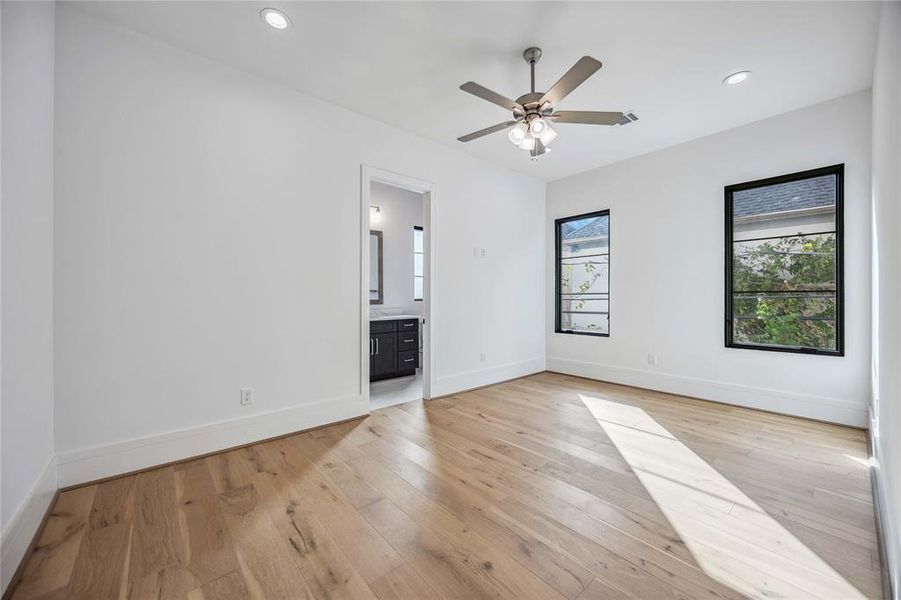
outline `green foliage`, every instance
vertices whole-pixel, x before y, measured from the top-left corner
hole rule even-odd
[[[773,241],[735,243],[733,257],[733,336],[736,342],[824,349],[836,349],[836,279],[835,256],[836,242],[834,234],[815,235],[780,239]]]

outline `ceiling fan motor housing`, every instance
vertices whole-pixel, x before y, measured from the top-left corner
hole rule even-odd
[[[531,92],[521,96],[515,101],[526,110],[521,114],[516,110],[513,111],[514,117],[518,120],[524,118],[529,121],[544,114],[550,114],[554,108],[548,103],[544,103],[547,105],[543,111],[539,104],[540,100],[544,96],[544,92]]]

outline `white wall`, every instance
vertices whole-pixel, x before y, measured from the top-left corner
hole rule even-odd
[[[0,407],[2,414],[2,480],[0,496],[2,519],[2,559],[0,563],[0,589],[5,588],[48,506],[57,483],[53,456],[53,311],[52,307],[53,207],[53,112],[54,6],[52,2],[2,2],[2,28],[2,148],[0,196],[2,200],[2,284],[2,350],[2,401]]]
[[[371,224],[370,229],[383,231],[383,305],[371,305],[372,314],[385,310],[387,314],[422,314],[423,303],[413,300],[414,287],[413,282],[413,226],[423,226],[423,199],[421,194],[373,181],[371,185],[371,204],[380,206],[379,222]]]
[[[869,191],[870,93],[861,92],[550,183],[547,192],[547,331],[553,332],[553,219],[600,209],[610,209],[611,265],[610,338],[547,333],[547,365],[552,370],[793,414],[862,426],[866,424],[869,382],[870,340]],[[845,163],[845,357],[817,356],[724,348],[724,214],[723,186],[838,163]],[[658,353],[658,366],[650,367],[647,360],[650,352]]]
[[[883,4],[878,41],[872,98],[873,137],[872,144],[873,260],[873,410],[872,437],[875,453],[878,484],[883,509],[885,542],[896,599],[901,595],[901,489],[901,375],[901,313],[901,235],[901,126],[901,4],[888,2]]]
[[[434,183],[435,358],[438,395],[544,369],[543,262],[544,183],[489,165],[459,152],[87,16],[70,5],[60,5],[57,16],[56,137],[56,433],[61,485],[97,476],[365,412],[360,394],[360,164],[367,164]],[[255,387],[256,404],[239,406],[239,387]],[[488,247],[488,258],[475,260],[471,247]],[[487,353],[487,364],[479,363],[480,350]],[[231,421],[255,414],[253,421]]]

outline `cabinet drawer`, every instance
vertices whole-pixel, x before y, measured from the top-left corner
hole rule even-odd
[[[399,331],[397,334],[398,350],[400,351],[419,350],[419,340],[418,331],[408,331],[410,332]]]
[[[397,325],[397,332],[410,332],[418,330],[419,320],[417,319],[405,319],[396,321]]]
[[[412,350],[410,351],[401,351],[397,353],[398,360],[397,361],[397,367],[398,371],[403,372],[415,370],[418,366],[418,359],[419,355],[418,350]]]
[[[389,320],[382,321],[370,321],[370,334],[392,332],[396,330],[396,325],[397,321]]]

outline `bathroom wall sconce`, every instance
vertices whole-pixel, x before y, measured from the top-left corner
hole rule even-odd
[[[381,219],[381,210],[379,206],[375,205],[370,205],[370,223],[375,224],[379,223]]]

